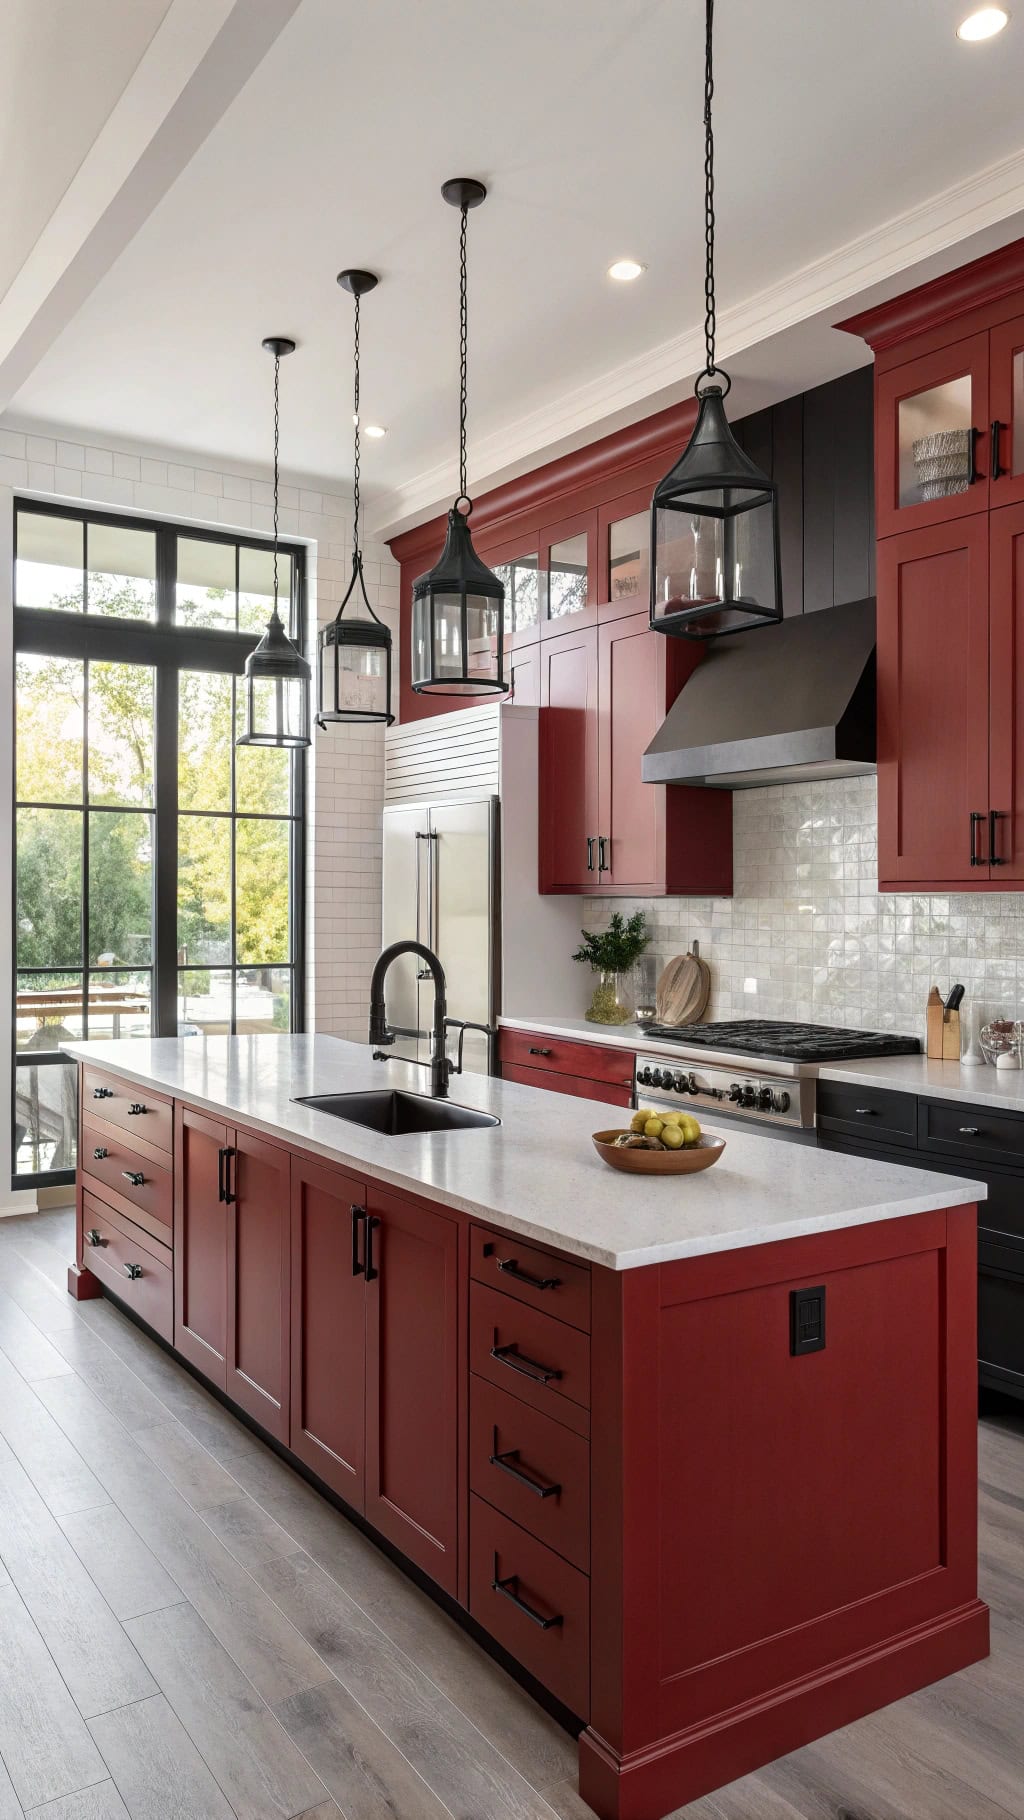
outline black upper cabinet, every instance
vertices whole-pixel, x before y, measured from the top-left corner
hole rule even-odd
[[[739,443],[778,484],[784,612],[789,616],[875,596],[875,546],[873,452],[873,370],[870,365],[737,422],[734,427]]]

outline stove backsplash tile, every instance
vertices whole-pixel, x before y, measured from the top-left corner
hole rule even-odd
[[[713,979],[708,1018],[777,1017],[925,1035],[925,1000],[932,983],[945,990],[958,979],[966,986],[965,1014],[978,1002],[988,1015],[1024,1013],[1024,893],[938,895],[880,894],[877,887],[877,802],[874,776],[741,791],[734,794],[734,898],[584,899],[584,927],[598,931],[614,910],[644,909],[652,932],[652,948],[659,966],[698,938]]]

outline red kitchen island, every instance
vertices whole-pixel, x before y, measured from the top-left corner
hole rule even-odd
[[[976,1584],[976,1205],[982,1185],[733,1131],[718,1167],[691,1177],[629,1177],[607,1170],[589,1143],[608,1107],[478,1075],[455,1080],[453,1100],[501,1120],[481,1129],[387,1135],[299,1103],[303,1096],[422,1088],[420,1071],[331,1038],[262,1036],[68,1045],[81,1064],[77,1255],[68,1275],[72,1295],[112,1294],[430,1584],[451,1612],[579,1731],[581,1795],[604,1820],[652,1820],[772,1759],[986,1655],[989,1621]]]

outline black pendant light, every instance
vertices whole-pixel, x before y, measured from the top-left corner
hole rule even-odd
[[[712,46],[714,0],[706,0],[705,128],[706,364],[696,383],[698,416],[688,447],[654,492],[651,519],[651,624],[656,630],[704,640],[780,621],[782,614],[777,492],[772,482],[739,446],[729,426],[724,405],[732,381],[715,362],[714,183],[714,146],[712,122],[713,74]]]
[[[281,359],[295,350],[295,342],[285,337],[268,337],[261,344],[274,358],[273,550],[274,594],[272,614],[262,639],[245,662],[245,731],[235,740],[237,745],[301,748],[310,746],[310,666],[290,638],[278,612],[279,432],[279,376]]]
[[[378,285],[376,274],[358,269],[346,269],[338,274],[337,282],[354,297],[354,397],[353,548],[351,581],[334,619],[322,627],[318,634],[318,725],[339,724],[392,723],[391,700],[391,635],[370,604],[366,593],[360,544],[360,299]],[[370,618],[343,615],[357,585]]]
[[[444,200],[461,211],[460,256],[460,444],[459,493],[449,513],[446,541],[436,566],[413,583],[412,686],[418,692],[467,698],[508,692],[504,674],[504,586],[473,549],[468,522],[473,503],[467,492],[466,434],[467,400],[467,218],[469,209],[482,203],[487,193],[484,185],[471,177],[448,180],[441,188]]]

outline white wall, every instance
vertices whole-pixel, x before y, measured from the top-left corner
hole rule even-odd
[[[367,727],[316,731],[309,761],[307,907],[307,1027],[361,1039],[365,1036],[369,974],[380,945],[381,811],[383,800],[383,729]],[[80,432],[25,430],[0,419],[0,718],[9,730],[13,719],[11,532],[14,494],[87,505],[216,528],[267,534],[272,530],[272,494],[268,470],[256,465],[244,474],[209,466],[204,458],[156,448],[84,441]],[[285,478],[281,490],[281,536],[307,544],[308,634],[313,655],[317,625],[334,616],[351,576],[351,497]],[[364,547],[364,570],[370,602],[394,633],[397,702],[399,570],[385,544]],[[6,1035],[0,1047],[0,1213],[16,1209],[10,1193],[10,1057]],[[11,1030],[11,891],[0,892],[0,1029]],[[0,738],[0,850],[11,859],[11,739]]]

